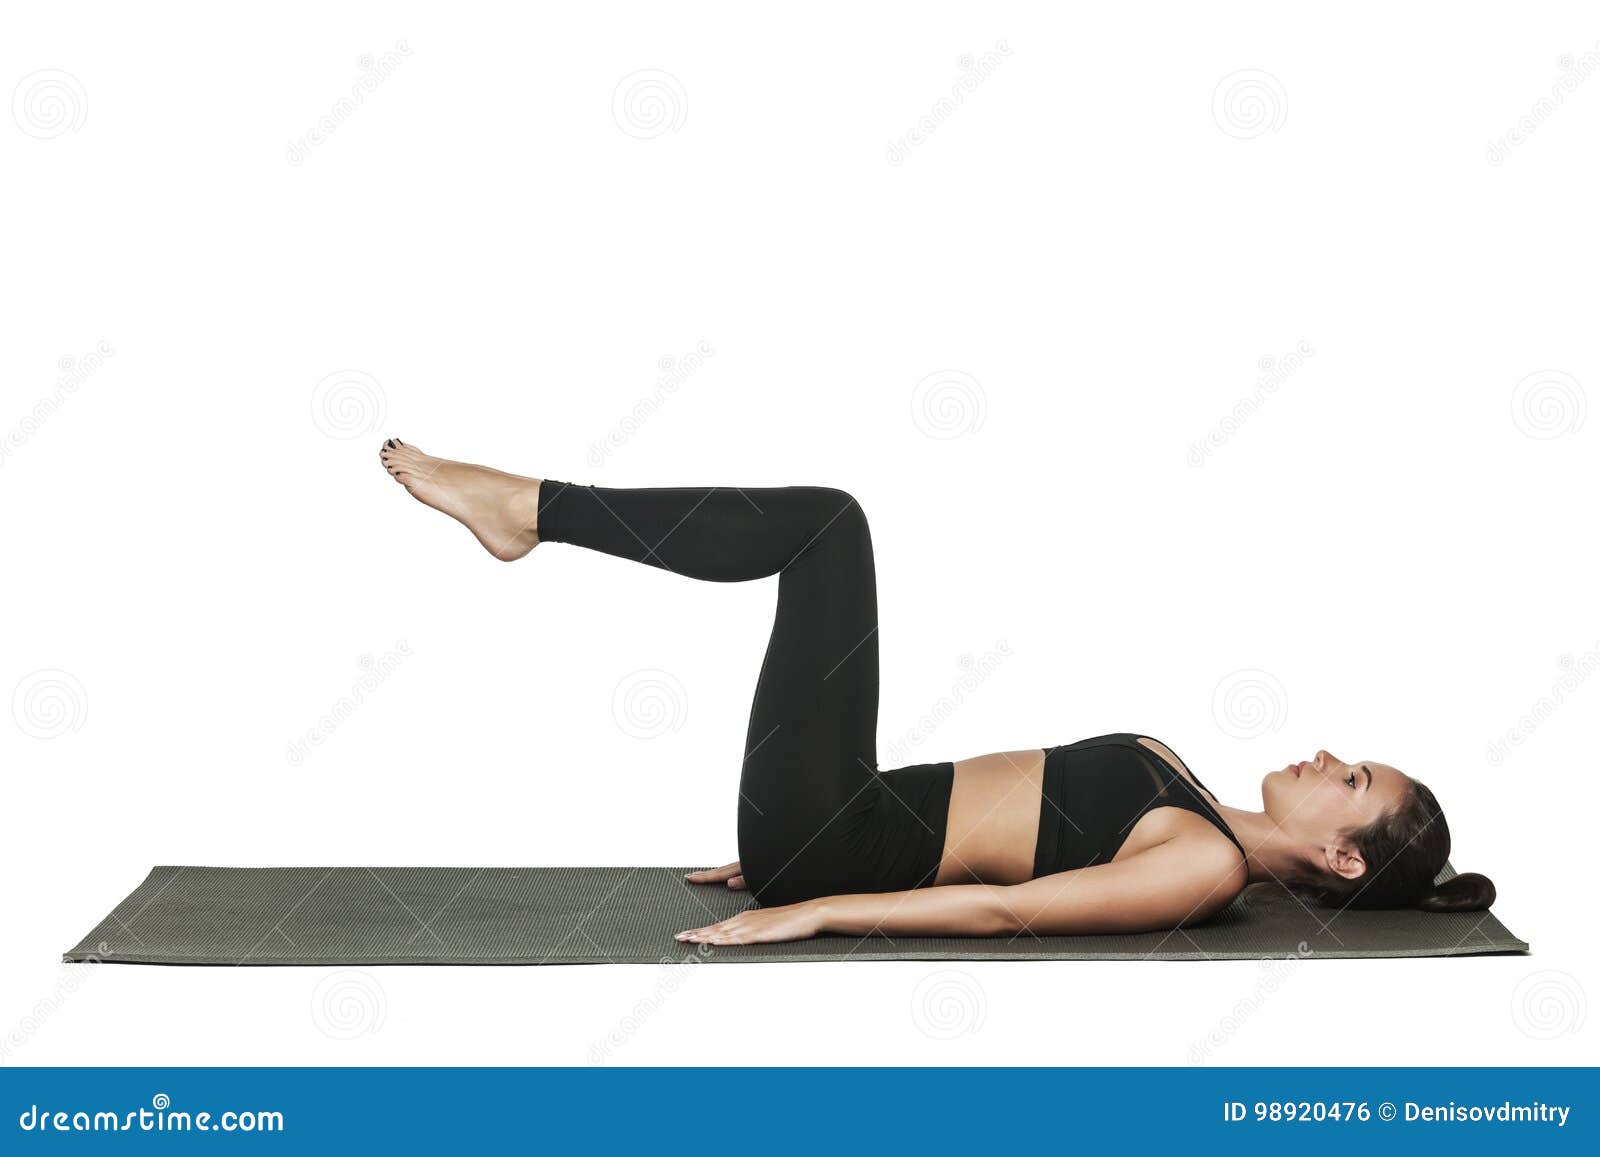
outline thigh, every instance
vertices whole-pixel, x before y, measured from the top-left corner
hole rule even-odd
[[[858,503],[844,492],[823,490],[829,513],[818,532],[781,572],[773,630],[754,696],[741,779],[739,814],[739,850],[754,892],[762,899],[763,885],[787,893],[807,880],[823,888],[822,875],[838,875],[877,800],[875,747],[879,683],[876,589],[870,529]]]

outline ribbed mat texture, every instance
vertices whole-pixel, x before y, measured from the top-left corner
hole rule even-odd
[[[728,917],[750,905],[748,894],[684,882],[686,868],[228,867],[160,866],[64,957],[65,961],[229,965],[657,963],[695,958],[708,962],[872,960],[1143,960],[1254,959],[1268,957],[1415,957],[1527,952],[1528,947],[1489,913],[1344,912],[1309,907],[1275,884],[1249,888],[1227,909],[1203,925],[1169,932],[1064,937],[1024,934],[1003,938],[819,937],[800,942],[710,949],[677,943],[672,933]]]

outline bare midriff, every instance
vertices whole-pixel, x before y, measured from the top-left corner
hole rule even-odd
[[[989,754],[955,762],[944,849],[935,885],[962,883],[1016,884],[1032,879],[1040,818],[1044,751],[1038,748]]]
[[[955,762],[944,849],[934,885],[965,883],[1018,884],[1033,878],[1041,818],[1045,753],[1041,748],[989,754]],[[1201,817],[1174,807],[1151,807],[1136,820],[1111,861],[1115,862],[1133,856],[1182,832],[1202,834],[1208,838],[1227,838]],[[1180,759],[1168,747],[1146,736],[1137,739],[1204,795],[1211,794],[1199,785]]]

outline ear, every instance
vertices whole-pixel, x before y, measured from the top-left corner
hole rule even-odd
[[[1345,845],[1329,846],[1324,849],[1324,859],[1327,871],[1352,881],[1358,879],[1365,874],[1367,866],[1361,855],[1353,846]]]

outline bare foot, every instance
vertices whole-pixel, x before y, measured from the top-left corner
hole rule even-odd
[[[448,515],[465,525],[494,557],[506,562],[521,558],[537,545],[537,511],[540,480],[506,473],[489,468],[433,457],[396,439],[385,441],[379,456],[387,471],[422,503]]]

